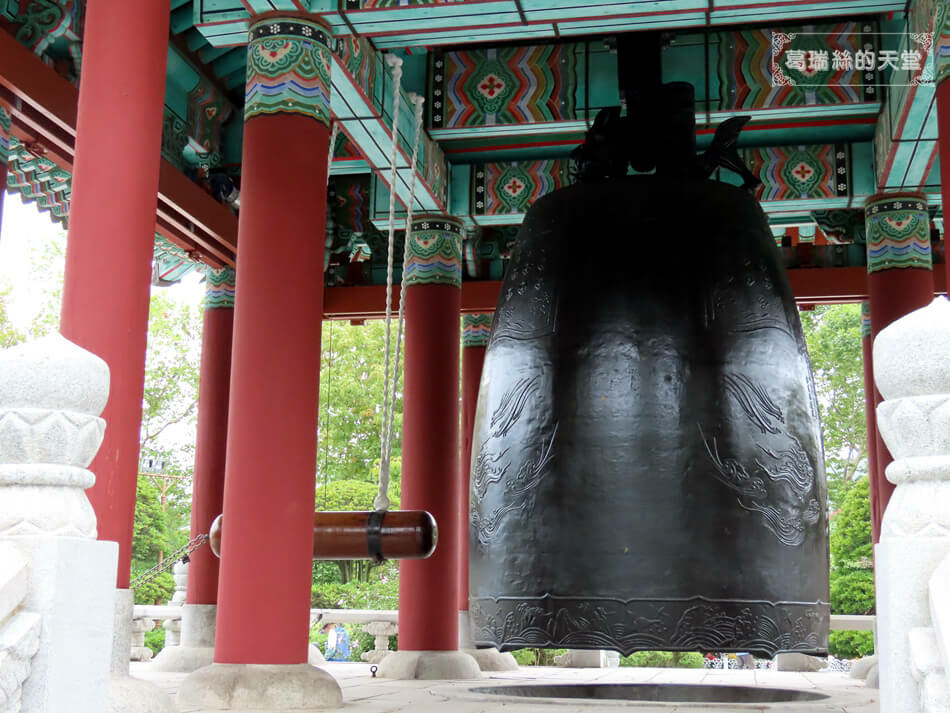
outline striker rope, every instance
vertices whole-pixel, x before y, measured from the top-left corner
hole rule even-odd
[[[424,98],[415,94],[410,94],[409,98],[415,104],[415,126],[414,141],[410,169],[409,200],[407,204],[407,213],[400,291],[392,386],[390,400],[391,406],[388,416],[388,421],[384,460],[386,464],[384,481],[381,473],[379,493],[374,502],[376,509],[388,509],[389,505],[388,490],[389,474],[394,426],[395,401],[400,377],[400,359],[404,326],[405,300],[407,283],[407,267],[410,248],[412,215],[416,180],[416,171],[422,124]],[[390,218],[393,223],[395,215],[390,214]]]
[[[390,391],[392,294],[392,281],[395,232],[395,205],[397,174],[398,125],[402,70],[402,59],[391,53],[385,56],[386,62],[392,68],[393,88],[393,105],[391,167],[390,178],[389,217],[385,321],[384,390],[381,435],[381,451],[379,485],[379,493],[374,500],[374,508],[387,510],[389,501],[387,495],[390,472],[388,454],[388,428],[391,405],[389,401]]]

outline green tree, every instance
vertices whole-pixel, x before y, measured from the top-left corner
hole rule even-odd
[[[856,305],[833,305],[829,306],[816,306],[814,310],[801,313],[817,392],[822,426],[829,499],[832,508],[837,509],[854,481],[862,474],[867,472],[867,448],[860,307]]]
[[[831,587],[832,612],[846,614],[872,614],[875,606],[874,591],[872,537],[870,520],[869,479],[862,476],[849,490],[839,511],[834,514],[831,523],[830,545],[832,578]]]
[[[139,478],[137,484],[132,546],[132,575],[133,579],[141,574],[157,563],[160,552],[168,550],[169,545],[167,537],[168,529],[165,515],[161,507],[159,492],[149,478]],[[169,573],[165,572],[148,582],[136,587],[135,592],[135,602],[142,604],[161,603],[170,599],[174,591],[174,581]]]
[[[0,286],[0,348],[5,348],[13,346],[23,341],[24,335],[10,322],[7,309],[9,303],[11,288],[8,286]]]
[[[377,482],[380,454],[380,437],[382,422],[385,340],[385,324],[379,319],[357,326],[328,321],[323,324],[317,463],[318,483],[340,479]],[[395,407],[393,457],[398,456],[401,447],[402,407],[400,390]],[[398,470],[394,467],[391,481],[398,484]],[[392,338],[395,342],[395,322]]]

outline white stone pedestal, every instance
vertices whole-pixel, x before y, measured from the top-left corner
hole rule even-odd
[[[884,399],[877,408],[877,423],[881,436],[895,460],[886,469],[886,478],[896,486],[882,518],[880,541],[875,549],[878,660],[882,712],[919,713],[950,713],[950,697],[947,693],[946,674],[950,660],[950,650],[938,644],[944,636],[950,640],[950,593],[939,575],[945,565],[950,572],[950,302],[940,296],[928,306],[910,313],[881,331],[874,341],[873,354],[875,382]]]
[[[379,665],[378,676],[385,678],[408,680],[472,680],[482,678],[478,664],[472,656],[460,651],[396,651],[385,657]]]
[[[182,682],[177,695],[178,707],[187,710],[211,709],[216,710],[280,711],[315,711],[341,707],[343,694],[336,680],[328,673],[309,664],[281,665],[220,664],[216,663],[194,672]]]
[[[496,647],[482,649],[470,648],[463,651],[473,657],[482,672],[516,671],[519,667],[517,661],[511,653],[502,653]]]
[[[32,536],[7,539],[28,557],[30,565],[30,585],[24,608],[42,616],[40,648],[33,660],[32,674],[24,681],[22,711],[32,713],[102,713],[106,707],[113,620],[113,597],[118,551],[116,543],[69,537]]]
[[[216,616],[216,605],[203,605],[185,604],[182,609],[181,630],[181,637],[179,646],[166,647],[152,660],[152,670],[167,672],[185,672],[190,673],[213,663]]]
[[[882,538],[875,548],[876,594],[879,621],[878,642],[879,679],[881,692],[881,711],[901,711],[905,713],[919,713],[920,709],[918,686],[912,672],[909,633],[913,628],[930,626],[929,592],[927,587],[928,577],[950,549],[950,538]]]

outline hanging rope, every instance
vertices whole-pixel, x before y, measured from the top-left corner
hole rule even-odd
[[[390,402],[393,406],[390,410],[387,432],[385,461],[387,465],[385,486],[380,478],[380,492],[373,504],[379,509],[387,509],[389,505],[388,493],[389,473],[389,465],[391,461],[392,441],[394,430],[395,403],[400,379],[400,364],[402,341],[404,327],[405,299],[407,283],[407,271],[412,233],[412,221],[418,153],[422,126],[424,97],[414,94],[409,94],[410,100],[415,104],[415,125],[414,142],[410,167],[409,201],[407,207],[407,213],[400,290],[400,300],[398,312],[393,375]]]
[[[391,322],[392,318],[391,300],[395,225],[396,161],[396,123],[394,118],[392,165],[390,188],[390,213],[387,276],[384,400],[381,442],[381,457],[378,493],[373,504],[376,510],[387,510],[390,505],[388,490],[390,480],[392,444],[394,428],[395,404],[399,381],[399,366],[402,340],[407,272],[406,267],[411,236],[411,225],[415,188],[418,151],[421,136],[423,97],[410,93],[410,98],[415,108],[415,126],[412,156],[410,164],[410,180],[399,310],[394,362],[390,381],[390,365],[392,358]],[[394,76],[401,76],[400,59],[398,74],[394,68]],[[394,105],[398,106],[398,99],[394,99]]]
[[[335,146],[340,130],[340,125],[338,120],[333,122],[332,130],[329,142],[327,166],[327,184],[329,184],[330,179],[331,167],[335,152]]]
[[[384,391],[381,436],[380,469],[380,493],[374,500],[374,507],[381,509],[388,509],[388,503],[389,463],[386,456],[388,448],[387,442],[390,405],[389,398],[390,393],[391,345],[392,286],[393,260],[395,233],[395,206],[397,171],[398,125],[402,70],[402,59],[390,53],[385,55],[386,63],[391,67],[394,88],[393,101],[392,140],[390,183],[388,244],[385,321]]]

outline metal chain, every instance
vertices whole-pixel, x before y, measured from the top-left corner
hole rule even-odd
[[[164,558],[162,562],[155,565],[134,579],[130,584],[130,589],[134,589],[151,581],[179,561],[187,561],[192,553],[209,541],[209,536],[206,534],[200,534],[191,539],[188,543]]]

